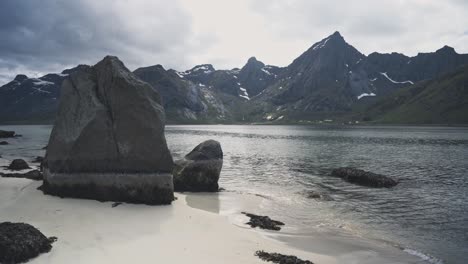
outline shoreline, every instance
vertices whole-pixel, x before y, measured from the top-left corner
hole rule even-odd
[[[51,252],[40,255],[28,263],[146,263],[153,260],[169,263],[243,263],[265,263],[253,255],[258,250],[297,256],[302,259],[311,261],[317,264],[350,263],[421,263],[420,259],[395,248],[373,245],[357,238],[336,236],[309,234],[301,236],[286,233],[253,229],[244,224],[247,219],[238,212],[242,210],[253,210],[261,203],[262,197],[252,195],[224,193],[212,194],[175,193],[178,199],[168,206],[155,206],[128,204],[121,204],[113,209],[112,202],[104,202],[57,197],[45,195],[37,189],[41,182],[14,178],[0,178],[0,221],[25,222],[33,225],[46,235],[59,237]]]
[[[258,250],[296,255],[301,258],[324,264],[338,263],[332,257],[299,250],[264,237],[259,233],[236,227],[219,215],[192,208],[185,203],[185,195],[177,193],[178,199],[169,206],[155,206],[128,204],[122,204],[113,208],[112,203],[47,196],[36,189],[41,183],[23,179],[0,178],[0,212],[0,221],[25,222],[34,226],[47,236],[56,236],[58,239],[49,253],[42,254],[28,263],[144,263],[152,262],[179,263],[265,263],[253,255]]]
[[[226,217],[229,222],[237,227],[255,232],[266,238],[283,244],[288,248],[292,248],[303,251],[333,257],[333,263],[356,263],[365,264],[386,263],[444,263],[439,260],[418,251],[403,248],[391,243],[387,241],[380,241],[359,236],[355,234],[336,229],[318,230],[314,228],[304,230],[300,228],[286,224],[281,231],[272,231],[259,229],[257,228],[253,229],[245,224],[246,219],[241,212],[247,210],[251,213],[255,213],[262,206],[262,202],[271,199],[257,194],[233,192],[226,191],[217,193],[189,193],[184,196],[188,206],[204,211],[220,215]],[[422,260],[430,260],[427,262]]]

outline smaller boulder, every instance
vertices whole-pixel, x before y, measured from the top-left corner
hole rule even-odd
[[[57,239],[54,237],[48,238],[33,226],[25,223],[18,223],[4,222],[0,224],[0,263],[22,263],[38,256],[39,254],[48,252],[52,249],[52,244]]]
[[[10,138],[15,137],[15,132],[13,131],[8,131],[0,130],[0,138]]]
[[[174,182],[174,190],[182,192],[184,191],[199,192],[217,192],[219,189],[218,182],[223,162],[223,153],[219,142],[214,140],[208,140],[203,142],[193,149],[190,153],[186,155],[184,159],[176,161],[173,172]]]
[[[0,141],[0,145],[7,145],[10,144],[6,141]]]
[[[8,169],[13,170],[19,170],[30,169],[29,164],[28,166],[27,162],[22,159],[16,159],[11,162],[11,163],[8,167]]]
[[[383,175],[370,172],[350,167],[343,167],[335,169],[330,173],[334,176],[339,177],[348,182],[368,187],[382,188],[383,187],[388,188],[396,186],[399,183],[393,179]]]

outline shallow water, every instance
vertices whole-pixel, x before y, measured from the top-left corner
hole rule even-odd
[[[259,194],[267,198],[261,205],[257,213],[263,213],[288,223],[285,233],[325,232],[336,231],[402,247],[410,254],[419,254],[433,263],[440,259],[447,263],[468,263],[468,128],[420,127],[338,127],[284,126],[241,126],[209,125],[204,126],[168,126],[166,135],[169,146],[175,158],[180,158],[203,140],[214,139],[221,142],[225,157],[220,185],[230,191]],[[7,159],[18,157],[32,158],[43,153],[42,147],[47,144],[51,126],[0,126],[0,129],[11,129],[23,134],[23,138],[9,139],[12,145],[0,146],[0,155]],[[331,169],[342,166],[353,166],[390,176],[401,182],[393,189],[375,189],[356,186],[328,175]],[[318,191],[329,196],[331,201],[309,199],[305,193],[309,191]]]

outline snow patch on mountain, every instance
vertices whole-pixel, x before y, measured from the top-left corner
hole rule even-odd
[[[272,75],[272,73],[271,73],[267,70],[264,68],[261,69],[261,70],[268,75]]]
[[[376,94],[374,93],[364,93],[358,96],[357,97],[358,100],[364,97],[371,96],[376,96]]]
[[[180,72],[176,71],[175,72],[180,78],[184,78],[185,77],[185,73]]]
[[[386,72],[381,72],[380,74],[387,78],[387,79],[393,83],[398,84],[403,84],[408,83],[412,85],[415,83],[409,80],[400,82],[398,81],[396,81],[390,78]]]
[[[30,93],[32,94],[36,92],[50,94],[52,93],[49,91],[42,90],[41,88],[32,87],[32,89],[36,90]]]
[[[246,89],[241,87],[239,88],[241,93],[240,95],[239,93],[239,96],[245,99],[250,100],[250,98]]]
[[[42,79],[33,78],[32,80],[34,85],[39,86],[54,85],[54,83],[52,82],[41,80]]]
[[[322,41],[316,44],[315,45],[312,49],[314,50],[319,49],[320,49],[326,46],[326,44],[329,40],[331,38],[327,38]]]

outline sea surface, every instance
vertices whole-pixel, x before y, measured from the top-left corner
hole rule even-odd
[[[166,139],[175,159],[182,157],[204,140],[215,139],[221,143],[224,154],[224,161],[220,184],[228,192],[255,194],[267,199],[258,212],[288,223],[290,233],[325,231],[341,232],[397,247],[430,263],[468,263],[468,128],[444,127],[351,126],[346,127],[217,125],[166,126]],[[7,140],[12,144],[0,147],[0,153],[4,161],[19,157],[30,159],[44,154],[43,148],[47,143],[51,126],[0,126],[4,130],[15,130],[24,137]],[[329,175],[332,168],[351,166],[387,175],[398,180],[400,184],[390,189],[378,189],[362,187],[345,182]],[[307,198],[310,192],[320,192],[326,199]]]

